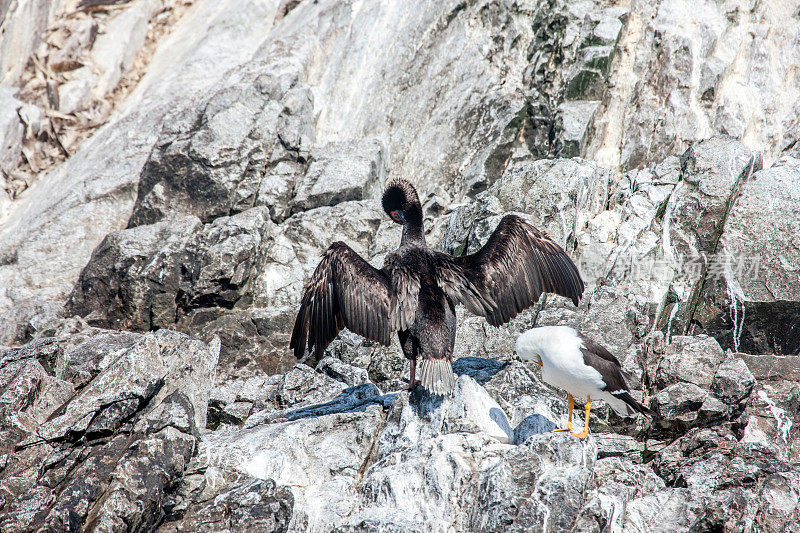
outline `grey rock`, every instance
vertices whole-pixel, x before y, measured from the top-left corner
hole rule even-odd
[[[292,325],[296,315],[296,307],[275,308],[227,309],[215,307],[203,307],[190,310],[176,327],[207,342],[217,336],[221,339],[222,345],[220,364],[218,368],[218,381],[262,375],[272,375],[288,371],[298,362],[288,348]]]
[[[660,391],[654,398],[654,406],[656,411],[664,421],[671,423],[680,423],[686,425],[691,425],[697,420],[698,412],[708,395],[707,391],[691,383],[675,383]]]
[[[324,250],[335,240],[342,240],[368,261],[376,255],[393,250],[399,243],[399,227],[395,226],[381,237],[386,240],[376,243],[378,232],[391,228],[378,202],[374,200],[345,202],[332,207],[322,207],[297,214],[278,226],[265,244],[265,254],[254,274],[254,282],[251,289],[254,304],[260,307],[270,308],[297,305],[305,281],[315,269]]]
[[[272,479],[278,484],[290,485],[295,504],[290,526],[292,530],[324,530],[333,528],[332,517],[353,509],[354,484],[370,452],[372,439],[382,422],[382,408],[374,405],[361,412],[331,414],[257,426],[244,430],[227,428],[206,435],[200,445],[197,461],[201,466],[211,466],[240,472],[259,479]]]
[[[21,78],[27,62],[42,40],[44,32],[54,20],[56,15],[65,5],[64,1],[53,2],[44,0],[38,0],[30,3],[15,3],[5,2],[0,5],[0,17],[3,21],[5,39],[0,44],[0,71],[4,74],[0,80],[3,86],[15,86]]]
[[[0,484],[4,493],[2,526],[5,531],[25,531],[35,524],[58,531],[78,526],[121,531],[128,523],[144,529],[151,528],[162,511],[165,491],[179,480],[196,447],[198,432],[206,423],[206,406],[219,350],[219,344],[210,346],[177,333],[164,330],[141,336],[126,349],[118,349],[114,341],[104,343],[102,338],[95,337],[96,348],[103,354],[102,370],[73,395],[61,399],[47,386],[29,391],[37,400],[54,406],[57,410],[31,428],[24,428],[10,444],[14,450],[0,476]],[[13,354],[14,359],[52,360],[52,348],[59,345],[52,341],[31,345],[26,353]],[[55,350],[56,361],[63,357],[63,352]],[[56,485],[65,492],[56,492]]]
[[[284,375],[277,388],[277,397],[281,405],[295,408],[302,407],[331,400],[345,389],[345,384],[333,378],[315,371],[311,368],[303,364],[299,364]]]
[[[106,94],[113,90],[119,82],[123,74],[129,71],[133,65],[137,53],[144,44],[149,29],[148,23],[160,6],[157,0],[147,0],[142,2],[138,2],[119,12],[105,22],[105,31],[97,36],[92,46],[91,53],[92,62],[101,75],[96,84],[99,94]]]
[[[145,330],[177,323],[177,293],[185,281],[182,266],[190,263],[195,240],[202,226],[199,220],[193,217],[186,217],[109,234],[92,254],[92,258],[84,269],[67,306],[69,313],[85,317],[94,312],[93,322],[101,326]],[[122,292],[128,293],[122,298],[116,298]]]
[[[555,531],[568,529],[575,521],[583,500],[583,494],[590,480],[595,450],[592,441],[586,442],[562,434],[535,436],[524,445],[510,450],[502,456],[502,460],[482,473],[479,483],[480,492],[477,498],[477,506],[467,529],[487,531],[525,531],[546,524],[549,529]]]
[[[558,107],[559,116],[561,120],[563,131],[563,144],[561,156],[565,157],[576,157],[582,155],[585,151],[590,132],[589,127],[600,104],[598,101],[571,101],[562,103]]]
[[[672,341],[666,348],[666,353],[659,363],[655,372],[654,385],[660,389],[680,382],[691,383],[705,389],[710,387],[717,371],[725,356],[717,341],[711,337],[680,337],[672,337]]]
[[[696,313],[700,326],[718,339],[724,348],[751,353],[795,354],[800,348],[800,342],[795,331],[800,315],[800,284],[797,273],[800,257],[800,245],[796,242],[798,233],[795,221],[799,215],[796,179],[800,161],[786,156],[769,168],[756,173],[745,183],[727,218],[712,272],[701,297],[701,302]]]
[[[383,154],[384,149],[378,141],[358,141],[330,143],[311,150],[312,160],[305,175],[294,188],[293,210],[300,211],[325,206],[331,206],[345,201],[375,199],[378,195],[387,173],[387,163]]]
[[[704,9],[686,9],[686,4],[673,0],[631,4],[629,22],[621,32],[619,52],[607,82],[612,86],[601,123],[586,156],[626,171],[659,161],[668,155],[681,152],[693,142],[717,134],[726,134],[742,139],[747,135],[764,140],[754,148],[763,152],[768,163],[774,161],[797,137],[796,96],[782,97],[791,81],[770,82],[771,76],[798,62],[797,50],[787,49],[777,55],[781,58],[769,65],[763,64],[773,47],[782,48],[788,37],[782,30],[764,31],[765,27],[779,27],[781,17],[797,15],[786,3],[784,15],[758,5],[745,17],[730,16],[730,8],[723,5],[704,5]],[[743,35],[753,31],[754,39],[748,46],[749,55],[744,70],[731,69],[736,59],[727,52],[735,47],[728,39],[733,35]],[[662,105],[670,101],[671,111],[666,118]],[[744,87],[749,94],[759,94],[758,98],[745,96]],[[754,119],[759,126],[749,126]]]
[[[41,174],[23,195],[7,193],[21,182],[10,175],[0,180],[0,345],[29,344],[0,352],[0,528],[152,530],[255,528],[296,531],[659,530],[787,530],[799,521],[800,400],[796,364],[797,301],[795,252],[797,124],[795,7],[781,1],[731,10],[729,4],[698,4],[693,11],[674,0],[609,7],[598,2],[356,3],[257,0],[243,10],[230,3],[197,0],[163,41],[150,43],[156,54],[109,120],[62,165]],[[431,245],[458,254],[477,250],[505,212],[519,212],[565,247],[588,282],[580,307],[550,296],[499,329],[460,309],[454,366],[459,394],[445,400],[420,391],[382,394],[405,386],[408,364],[396,345],[384,348],[344,332],[320,359],[299,366],[287,347],[301,289],[331,241],[344,240],[376,267],[401,237],[376,200],[383,182],[396,176],[418,184]],[[595,408],[587,441],[548,431],[566,422],[565,393],[551,389],[513,355],[514,337],[529,326],[571,324],[609,348],[621,361],[634,389],[663,416],[625,424]],[[59,77],[29,79],[34,84],[86,80],[78,61],[90,46],[105,92],[128,72],[150,15],[163,22],[162,3],[143,0],[105,11],[94,47],[91,19],[78,12],[54,32],[71,34],[47,61]],[[22,127],[29,138],[50,134],[51,121],[71,138],[96,109],[90,106],[72,123],[31,104],[9,113],[12,135]],[[0,1],[4,35],[0,55],[39,37],[19,38],[20,20],[42,29],[40,2],[27,15]],[[759,273],[736,270],[725,259],[740,252],[765,258]],[[97,325],[146,331],[161,328],[156,334],[100,330]],[[720,346],[747,352],[726,358]]]
[[[457,210],[451,216],[448,230],[443,239],[442,248],[450,253],[471,253],[477,250],[492,232],[503,214],[509,211],[524,212],[533,226],[549,234],[563,246],[574,233],[574,225],[584,223],[578,217],[586,217],[601,210],[605,204],[609,176],[607,172],[591,163],[579,160],[532,161],[523,159],[511,163],[501,179],[479,197],[478,202]]]
[[[353,386],[360,385],[369,382],[369,378],[367,370],[349,365],[336,358],[328,356],[323,358],[316,366],[316,370],[325,374],[352,387]]]
[[[1,87],[0,92],[0,167],[5,173],[15,167],[21,154],[24,126],[18,113],[24,103],[17,99],[15,90],[7,87]],[[3,214],[1,202],[0,204],[0,215]],[[0,191],[5,192],[5,187],[1,187]]]
[[[753,390],[748,400],[743,422],[745,426],[743,431],[742,442],[760,446],[770,450],[776,457],[784,459],[796,457],[800,446],[798,439],[798,406],[800,406],[800,388],[795,381],[780,380],[775,382],[761,382]]]
[[[711,420],[720,420],[725,418],[732,413],[731,406],[721,401],[713,396],[707,396],[700,407],[698,416],[706,421]]]
[[[204,226],[195,217],[184,217],[112,233],[100,245],[83,271],[67,305],[67,311],[90,319],[93,324],[140,330],[168,327],[178,328],[200,336],[209,342],[216,334],[222,338],[224,349],[221,371],[227,373],[238,365],[237,361],[252,356],[257,348],[271,348],[272,356],[261,362],[260,368],[271,373],[288,368],[284,362],[285,346],[271,347],[265,337],[267,320],[261,320],[261,331],[256,323],[263,314],[252,312],[225,312],[247,295],[273,226],[265,207],[256,207],[229,217],[221,217]]]
[[[191,214],[207,222],[218,216],[230,215],[255,205],[261,181],[268,171],[282,162],[302,162],[308,159],[314,133],[312,126],[313,101],[308,87],[298,80],[300,65],[288,66],[285,61],[285,51],[275,52],[231,72],[212,95],[189,110],[179,109],[171,125],[163,130],[154,150],[144,167],[129,226],[151,224],[177,212]],[[275,209],[278,215],[281,210],[279,204]],[[286,172],[279,169],[274,175]]]
[[[510,421],[515,427],[515,442],[522,443],[535,429],[538,434],[558,427],[566,427],[566,395],[560,392],[554,392],[552,388],[542,382],[538,375],[524,363],[516,361],[498,368],[489,376],[484,385],[487,391],[501,406],[508,415]],[[455,362],[458,363],[469,358],[462,358]]]
[[[646,448],[646,443],[637,440],[633,436],[622,435],[611,433],[596,433],[594,437],[598,451],[598,458],[614,457],[625,458],[629,458],[634,461],[639,458]]]
[[[97,77],[88,66],[76,70],[72,73],[73,79],[58,86],[58,99],[59,111],[66,114],[74,113],[86,107],[89,103],[92,90],[96,85],[98,81]]]
[[[209,533],[225,530],[234,530],[248,532],[266,532],[285,533],[288,529],[295,501],[288,487],[278,486],[271,480],[261,480],[232,472],[222,471],[213,467],[208,467],[202,472],[191,473],[187,477],[197,478],[196,486],[190,482],[185,482],[183,491],[162,524],[155,530],[161,533],[177,533],[187,531],[205,532]]]
[[[789,464],[783,461],[767,448],[753,443],[738,442],[734,435],[721,427],[692,430],[663,450],[654,461],[655,469],[667,483],[684,486],[682,497],[692,507],[700,507],[705,510],[700,515],[690,511],[683,516],[684,527],[701,527],[734,528],[749,516],[772,522],[769,527],[785,528],[797,508],[791,496],[774,515],[764,510],[770,505],[759,499],[768,494],[785,494],[792,491],[796,478]],[[665,524],[671,524],[679,517],[671,510],[665,514]]]
[[[665,488],[665,482],[656,475],[649,466],[635,464],[618,457],[598,458],[593,467],[594,477],[589,485],[582,509],[579,514],[574,527],[582,531],[601,531],[606,528],[613,530],[622,530],[624,520],[632,514],[627,508],[633,502],[640,498],[651,496]]]
[[[169,111],[182,108],[196,96],[211,89],[223,74],[249,58],[263,40],[267,28],[271,27],[274,7],[266,2],[255,4],[251,12],[224,8],[225,4],[211,2],[196,6],[195,16],[183,19],[173,29],[172,38],[157,49],[148,69],[148,74],[138,86],[131,100],[121,104],[115,114],[63,164],[40,176],[21,198],[10,206],[0,227],[0,257],[14,257],[13,261],[0,261],[0,287],[3,319],[0,323],[0,343],[25,342],[17,334],[46,303],[62,306],[94,250],[107,234],[125,227],[130,217],[141,172],[157,138],[157,133]],[[26,32],[42,25],[25,22],[21,28]],[[61,4],[52,1],[47,7],[57,10]],[[229,47],[233,33],[237,44]]]
[[[281,222],[289,216],[291,207],[291,201],[295,184],[303,175],[305,171],[305,165],[291,161],[279,161],[265,176],[260,182],[255,202],[256,206],[264,205],[269,209],[271,218],[276,222]]]
[[[755,383],[755,379],[743,360],[736,358],[730,358],[722,363],[718,368],[711,386],[711,392],[719,399],[728,404],[735,404],[742,401],[748,397]]]

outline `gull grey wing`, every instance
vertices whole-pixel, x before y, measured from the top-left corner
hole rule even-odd
[[[300,306],[291,337],[290,346],[298,360],[304,356],[306,348],[317,357],[321,357],[325,349],[344,327],[369,339],[388,346],[391,341],[391,334],[395,331],[394,304],[394,290],[390,279],[386,272],[374,268],[343,242],[335,242],[327,250],[304,288]]]
[[[504,324],[537,301],[543,292],[554,293],[571,299],[576,306],[584,290],[584,284],[576,266],[563,249],[546,234],[537,230],[517,215],[505,215],[482,249],[475,253],[460,257],[454,257],[437,252],[436,259],[441,285],[452,300],[464,304],[472,313],[486,317],[490,324],[497,326]]]

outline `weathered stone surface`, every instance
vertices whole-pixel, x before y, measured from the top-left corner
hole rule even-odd
[[[288,530],[295,499],[286,487],[277,487],[274,481],[251,478],[244,475],[222,471],[213,467],[209,467],[187,474],[182,490],[164,521],[156,531],[160,533],[203,532],[209,533],[230,530],[256,533],[261,532],[284,533]]]
[[[162,132],[155,149],[144,166],[129,227],[151,224],[177,212],[191,214],[205,221],[247,209],[255,204],[261,181],[271,170],[284,162],[303,164],[309,157],[309,151],[314,139],[313,122],[313,100],[309,87],[299,81],[302,48],[286,58],[286,50],[277,50],[230,73],[216,91],[193,108],[178,111]]]
[[[305,176],[296,184],[292,209],[299,211],[338,204],[344,201],[376,199],[380,196],[379,192],[387,174],[387,163],[383,154],[384,150],[378,141],[358,142],[351,141],[331,143],[315,148],[310,155],[312,161]]]
[[[335,240],[343,240],[365,259],[371,260],[377,255],[396,248],[400,239],[399,227],[391,225],[378,202],[377,200],[345,202],[332,207],[322,207],[297,214],[278,226],[265,247],[265,255],[254,276],[253,301],[258,307],[271,307],[294,306],[298,303],[303,285],[316,267],[325,249]],[[375,266],[380,267],[382,263],[376,262]],[[379,229],[383,234],[378,238]]]
[[[755,383],[755,379],[743,360],[736,358],[730,358],[725,361],[718,367],[711,385],[711,392],[719,399],[728,404],[735,404],[747,398],[750,394]]]
[[[356,367],[345,363],[338,359],[329,356],[322,359],[316,366],[316,370],[333,378],[344,383],[349,386],[354,386],[363,384],[369,382],[369,377],[366,369]]]
[[[700,326],[719,340],[723,347],[750,353],[796,354],[800,348],[799,324],[800,320],[800,245],[797,221],[800,216],[800,193],[797,189],[797,177],[800,172],[800,160],[786,156],[771,167],[756,173],[743,185],[741,193],[732,206],[719,242],[714,275],[707,280],[696,315]]]
[[[605,165],[619,167],[625,171],[658,161],[671,154],[683,152],[692,142],[719,134],[730,135],[743,141],[749,149],[763,151],[768,165],[798,138],[797,104],[799,96],[797,74],[791,67],[800,61],[798,50],[786,46],[800,35],[796,24],[782,24],[787,20],[797,21],[797,7],[789,1],[770,5],[721,4],[711,1],[660,0],[655,2],[632,2],[627,22],[621,33],[617,57],[608,78],[612,88],[597,115],[594,136],[586,155]]]
[[[199,464],[219,467],[236,471],[261,479],[273,479],[276,483],[291,485],[295,501],[295,510],[292,516],[292,530],[314,529],[321,530],[334,526],[330,522],[330,518],[353,508],[354,483],[370,452],[370,443],[382,420],[381,407],[371,406],[364,411],[303,418],[293,421],[265,425],[243,430],[222,429],[209,435],[202,441],[198,454]]]
[[[3,420],[5,466],[0,474],[3,531],[28,531],[34,525],[54,530],[69,530],[80,527],[117,531],[133,525],[140,529],[152,528],[162,511],[166,491],[182,478],[184,468],[195,451],[199,429],[205,426],[207,402],[219,351],[219,343],[210,346],[177,333],[164,330],[154,334],[138,335],[136,341],[112,336],[98,336],[65,353],[63,344],[56,339],[43,340],[25,349],[6,353],[2,370],[9,370],[8,364],[23,363],[49,373],[52,381],[59,381],[56,376],[66,374],[75,360],[68,356],[91,342],[101,355],[100,369],[76,392],[69,382],[60,389],[27,380],[30,386],[24,396],[34,400],[33,408],[50,416],[37,420],[35,410],[17,410],[31,426],[15,423],[16,431],[11,433]],[[24,384],[17,378],[16,389]]]
[[[186,265],[191,264],[197,234],[202,228],[200,221],[193,216],[165,221],[151,226],[144,226],[109,234],[93,253],[92,258],[84,269],[67,306],[68,313],[86,317],[93,313],[92,321],[100,326],[145,330],[168,326],[177,322],[178,292],[186,282]]]
[[[250,10],[240,10],[218,2],[202,2],[172,30],[172,36],[155,54],[146,75],[112,118],[67,161],[39,178],[8,211],[0,226],[0,292],[3,319],[0,327],[1,343],[22,342],[26,336],[18,337],[18,324],[25,324],[49,302],[62,305],[94,249],[108,233],[126,227],[135,199],[140,174],[169,110],[181,109],[196,96],[210,90],[224,73],[251,57],[272,24],[276,1],[256,1]]]
[[[671,343],[666,348],[666,352],[655,370],[653,383],[657,388],[662,389],[670,385],[681,382],[691,383],[705,389],[711,386],[719,367],[725,356],[717,341],[711,337],[690,337],[676,336],[671,339]]]
[[[3,2],[0,6],[0,18],[3,24],[4,38],[0,44],[0,71],[3,75],[0,81],[4,86],[15,85],[21,76],[28,60],[42,40],[42,35],[66,1],[37,0],[30,2]]]

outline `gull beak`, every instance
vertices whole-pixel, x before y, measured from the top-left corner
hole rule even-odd
[[[543,367],[543,364],[541,360],[540,361],[536,361],[536,365],[537,364],[541,367]]]

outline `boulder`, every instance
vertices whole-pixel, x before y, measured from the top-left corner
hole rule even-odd
[[[344,201],[376,199],[380,194],[387,172],[387,163],[383,154],[384,149],[378,141],[359,141],[328,143],[312,150],[310,155],[311,159],[306,175],[296,184],[293,201],[293,209],[297,211],[309,210],[318,207],[335,205]]]

